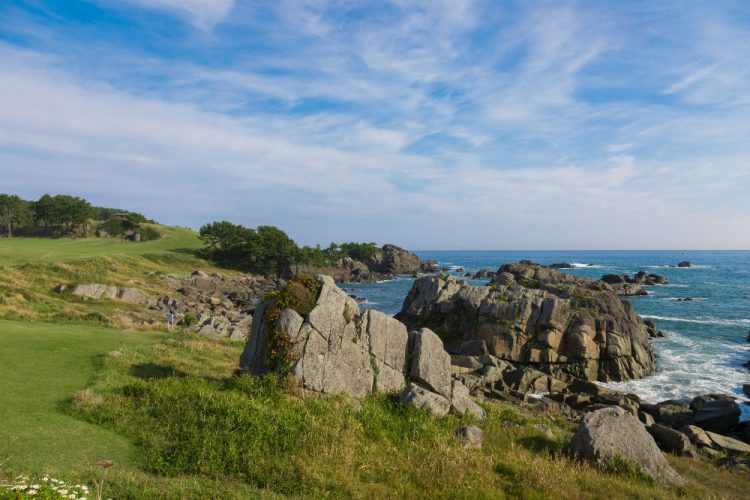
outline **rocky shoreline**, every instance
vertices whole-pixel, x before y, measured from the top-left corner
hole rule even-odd
[[[383,280],[392,279],[400,275],[416,276],[426,273],[435,273],[439,271],[436,261],[427,260],[423,261],[415,254],[395,245],[386,244],[369,259],[365,262],[360,261],[347,257],[340,259],[332,265],[324,267],[318,267],[307,265],[293,265],[284,271],[283,277],[288,279],[297,274],[321,274],[329,276],[336,282],[361,283],[371,283]]]
[[[453,412],[483,420],[485,412],[480,402],[501,401],[550,418],[563,418],[580,425],[574,448],[583,457],[595,456],[597,436],[610,425],[631,427],[643,432],[635,452],[605,433],[605,438],[616,443],[612,451],[630,457],[655,479],[680,483],[653,455],[653,449],[703,459],[710,458],[733,464],[747,465],[750,451],[750,422],[740,422],[739,404],[730,396],[717,394],[701,395],[688,402],[671,400],[649,405],[637,396],[614,391],[597,383],[646,377],[656,367],[650,339],[662,335],[655,324],[639,317],[627,301],[621,300],[618,285],[653,286],[665,283],[658,276],[641,273],[598,280],[578,277],[527,261],[480,274],[491,279],[487,285],[477,286],[444,274],[416,278],[399,314],[395,318],[371,309],[361,310],[358,303],[337,286],[334,277],[319,273],[314,280],[320,287],[312,308],[300,312],[291,306],[270,315],[278,296],[300,279],[276,280],[249,276],[229,277],[197,271],[186,277],[163,277],[173,293],[155,299],[137,290],[96,284],[61,287],[56,291],[93,299],[121,300],[141,304],[161,316],[173,310],[178,323],[204,337],[247,341],[239,366],[244,370],[258,375],[279,370],[269,364],[269,346],[283,345],[288,352],[288,369],[302,394],[345,394],[356,400],[374,393],[394,394],[402,403],[423,409],[434,416]],[[385,259],[379,268],[388,272],[414,270],[422,261]],[[474,429],[462,431],[475,436]]]
[[[600,439],[610,443],[610,458],[616,454],[628,457],[657,480],[681,485],[681,478],[666,463],[658,450],[702,459],[721,455],[726,463],[745,464],[750,448],[750,424],[739,421],[740,411],[736,400],[724,395],[703,395],[689,402],[667,401],[656,404],[644,403],[638,396],[610,390],[594,382],[646,375],[654,368],[652,355],[644,354],[647,365],[632,357],[612,363],[610,358],[583,358],[576,362],[588,367],[588,359],[596,360],[597,370],[558,370],[555,362],[531,361],[518,353],[529,353],[530,349],[492,351],[489,347],[508,344],[485,341],[502,335],[517,339],[510,329],[492,330],[489,338],[465,319],[467,310],[486,315],[495,309],[482,305],[493,292],[503,293],[509,310],[528,313],[513,320],[527,328],[525,336],[534,337],[550,330],[538,326],[556,324],[565,334],[580,335],[575,326],[581,324],[579,315],[562,312],[579,290],[590,290],[589,306],[598,308],[598,314],[610,314],[601,324],[610,328],[599,331],[599,353],[607,353],[607,345],[624,345],[607,337],[620,335],[618,329],[628,324],[631,342],[642,343],[643,353],[649,353],[647,326],[622,302],[619,310],[611,301],[619,301],[613,292],[594,280],[583,281],[546,274],[550,270],[525,263],[502,267],[487,292],[443,276],[418,279],[404,304],[404,314],[394,318],[370,309],[363,311],[327,276],[318,275],[321,290],[314,307],[304,315],[289,307],[271,321],[267,312],[275,306],[273,301],[260,305],[250,338],[239,363],[243,370],[259,375],[279,370],[268,365],[269,345],[277,345],[273,337],[281,335],[290,352],[287,370],[303,394],[345,394],[356,400],[373,393],[397,394],[402,404],[414,406],[438,417],[449,412],[472,415],[480,422],[486,413],[478,402],[503,401],[552,418],[564,418],[581,425],[572,446],[582,457],[596,457]],[[616,430],[628,425],[640,438],[636,448]],[[520,279],[538,279],[538,288],[521,290]],[[452,330],[443,327],[465,329],[466,335],[458,339]],[[624,369],[629,364],[638,365],[638,369]]]

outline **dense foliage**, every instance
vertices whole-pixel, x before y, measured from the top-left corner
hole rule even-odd
[[[204,225],[200,230],[200,237],[206,244],[206,253],[213,260],[224,266],[262,274],[280,273],[290,265],[299,264],[321,267],[334,264],[337,260],[348,257],[363,262],[369,262],[381,249],[374,243],[360,243],[352,242],[340,244],[332,243],[326,248],[304,246],[300,247],[283,231],[273,226],[260,226],[254,229],[226,221],[218,221]]]
[[[0,228],[7,237],[11,237],[15,234],[41,236],[57,236],[67,234],[79,234],[87,237],[94,221],[105,221],[107,234],[119,235],[140,233],[140,240],[155,239],[160,236],[155,229],[142,226],[143,223],[152,222],[142,215],[113,208],[94,207],[84,198],[68,195],[54,195],[45,194],[35,201],[25,200],[16,195],[0,194]]]

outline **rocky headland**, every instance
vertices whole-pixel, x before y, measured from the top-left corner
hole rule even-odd
[[[460,354],[467,344],[484,343],[488,353],[501,359],[524,364],[544,372],[560,380],[575,378],[604,381],[640,378],[654,370],[654,355],[650,345],[648,327],[627,302],[621,301],[613,287],[603,282],[561,273],[537,264],[527,262],[502,266],[488,286],[476,286],[445,276],[424,277],[416,280],[397,317],[412,328],[426,326],[439,334],[452,352]]]
[[[387,244],[376,252],[365,262],[348,257],[344,257],[324,267],[319,267],[301,264],[291,266],[282,274],[287,279],[298,274],[322,274],[332,277],[335,282],[346,282],[369,283],[392,278],[401,275],[409,275],[414,276],[423,273],[434,273],[439,271],[436,261],[427,260],[423,261],[415,254],[395,245]]]

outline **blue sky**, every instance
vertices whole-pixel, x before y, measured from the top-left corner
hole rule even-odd
[[[96,204],[139,210],[165,223],[195,227],[212,220],[226,219],[252,226],[273,223],[304,244],[349,240],[394,242],[413,249],[537,249],[750,248],[750,3],[743,1],[586,2],[432,0],[350,1],[116,0],[0,1],[0,190],[34,198],[46,192],[80,194]]]

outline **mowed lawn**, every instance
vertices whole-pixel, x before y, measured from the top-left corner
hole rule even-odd
[[[204,246],[196,232],[185,228],[177,227],[157,226],[164,236],[157,240],[138,243],[117,238],[90,238],[86,239],[58,238],[31,238],[21,237],[9,239],[4,238],[0,239],[0,266],[22,264],[33,261],[63,261],[105,256],[135,255],[158,254],[168,252],[192,252]]]
[[[0,320],[0,452],[9,444],[11,459],[5,466],[14,470],[35,471],[55,471],[88,467],[103,459],[111,459],[123,465],[135,463],[134,449],[127,439],[104,428],[87,423],[66,414],[63,407],[72,394],[85,388],[92,381],[99,357],[110,351],[158,341],[166,335],[158,332],[125,332],[110,328]]]

